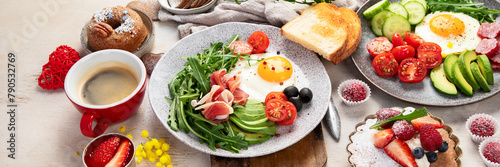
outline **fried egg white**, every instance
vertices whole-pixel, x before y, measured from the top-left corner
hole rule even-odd
[[[476,35],[480,25],[477,20],[469,16],[462,13],[442,12],[435,12],[435,13],[426,15],[421,23],[418,24],[415,29],[415,33],[421,37],[427,42],[433,42],[438,44],[442,48],[442,53],[449,54],[456,53],[460,53],[467,50],[474,50],[482,39]]]
[[[265,101],[265,98],[269,92],[276,91],[283,91],[286,87],[294,85],[296,83],[295,76],[296,70],[294,70],[295,67],[292,62],[285,57],[273,54],[267,53],[260,54],[254,54],[250,55],[252,60],[248,61],[243,59],[239,59],[238,61],[228,74],[233,75],[240,75],[242,81],[239,87],[241,89],[249,95],[249,99],[254,99],[263,102]],[[259,61],[256,60],[263,60]]]

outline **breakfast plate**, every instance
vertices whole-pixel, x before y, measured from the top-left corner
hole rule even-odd
[[[281,36],[280,29],[276,27],[265,25],[258,25],[246,23],[224,23],[206,29],[188,36],[182,39],[177,43],[160,59],[153,72],[150,78],[149,95],[150,102],[154,111],[158,118],[167,130],[175,137],[191,147],[208,154],[225,157],[241,158],[246,157],[255,157],[273,153],[283,149],[299,141],[308,134],[320,123],[326,112],[329,98],[331,93],[331,87],[330,80],[323,65],[315,53]],[[262,31],[268,35],[270,44],[266,52],[285,56],[299,67],[306,76],[302,78],[308,80],[308,82],[295,81],[298,88],[307,87],[311,89],[314,95],[312,101],[304,105],[293,124],[288,126],[277,126],[277,135],[262,143],[253,145],[249,145],[248,149],[244,149],[239,153],[232,153],[222,149],[210,150],[206,143],[200,143],[200,139],[192,133],[177,132],[172,130],[167,123],[169,108],[170,107],[164,97],[171,98],[168,85],[176,73],[182,69],[186,60],[184,57],[192,56],[210,47],[210,44],[216,42],[226,42],[236,34],[240,36],[241,40],[246,41],[251,34],[257,30]]]
[[[367,44],[377,36],[372,32],[369,21],[364,17],[362,13],[371,6],[380,0],[368,0],[357,12],[361,21],[362,31],[362,36],[361,41],[356,50],[352,55],[352,59],[358,69],[370,82],[383,91],[392,96],[402,100],[418,104],[436,106],[455,106],[467,104],[479,101],[490,97],[500,92],[500,72],[494,70],[494,75],[495,85],[490,85],[491,91],[487,92],[480,90],[474,92],[473,96],[467,96],[459,91],[458,96],[452,96],[439,92],[432,84],[430,77],[427,76],[422,82],[416,83],[403,83],[397,76],[387,77],[382,77],[378,76],[372,66],[373,59],[366,49]],[[485,1],[484,6],[495,9],[500,9],[500,3],[497,1]],[[400,2],[397,0],[390,0],[391,3]],[[499,16],[496,21],[500,21]],[[484,2],[479,0],[476,2]],[[431,73],[429,69],[427,73]]]

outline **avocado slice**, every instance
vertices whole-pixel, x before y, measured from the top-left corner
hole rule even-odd
[[[478,55],[477,58],[477,62],[480,70],[482,74],[486,80],[489,85],[493,85],[494,84],[494,80],[492,68],[489,60],[487,56],[485,55]]]
[[[431,74],[430,72],[430,77],[434,87],[439,91],[446,94],[456,96],[458,92],[457,89],[454,84],[447,79],[446,76],[443,63],[442,65],[441,63],[440,65],[432,69]]]
[[[458,54],[451,54],[447,56],[443,62],[444,67],[444,71],[446,75],[446,77],[450,82],[455,83],[454,78],[452,74],[452,70],[453,66],[457,60],[458,60],[459,56]]]
[[[479,68],[477,63],[476,62],[472,62],[471,65],[471,70],[475,78],[482,90],[484,90],[486,92],[490,92],[491,90],[486,80],[481,73],[480,69]]]
[[[462,74],[465,79],[473,89],[473,90],[477,90],[480,88],[473,75],[470,68],[470,64],[471,62],[476,60],[477,58],[475,51],[464,51],[459,57],[458,62],[459,68]]]
[[[258,133],[248,133],[241,130],[236,126],[233,123],[229,122],[230,127],[231,127],[235,132],[244,134],[243,140],[248,142],[248,144],[256,144],[264,142],[271,138],[271,135]]]
[[[249,125],[244,122],[236,116],[234,115],[230,115],[229,120],[230,120],[234,123],[240,128],[247,131],[257,133],[261,133],[265,134],[274,135],[276,134],[276,127],[275,125],[267,126],[259,126]]]
[[[472,96],[473,92],[473,88],[472,87],[466,80],[462,74],[460,69],[459,66],[459,61],[457,61],[453,66],[452,73],[455,79],[456,85],[463,93],[469,96]]]

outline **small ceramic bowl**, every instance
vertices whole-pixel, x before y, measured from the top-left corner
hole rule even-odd
[[[135,146],[132,140],[124,135],[123,134],[115,133],[107,133],[109,134],[104,134],[93,139],[85,148],[82,154],[82,161],[85,167],[92,167],[89,163],[88,165],[86,160],[90,159],[90,156],[97,147],[103,142],[115,136],[120,138],[120,143],[125,140],[128,140],[130,143],[129,149],[130,148],[127,158],[124,164],[125,167],[134,167],[136,166],[135,159]]]
[[[478,148],[479,150],[480,155],[486,165],[486,166],[491,167],[500,167],[500,164],[492,162],[485,158],[485,156],[483,154],[486,147],[490,142],[500,142],[500,138],[489,138],[483,141],[482,141]]]
[[[144,55],[150,52],[153,47],[155,39],[155,33],[152,19],[146,14],[145,13],[141,11],[136,9],[131,9],[137,12],[141,18],[145,26],[148,30],[148,34],[143,42],[140,44],[138,49],[132,52],[132,53],[140,58]],[[81,43],[86,53],[89,54],[96,51],[88,47],[88,34],[87,28],[89,23],[88,21],[82,29],[80,39],[81,39]]]
[[[214,5],[215,5],[218,0],[211,0],[206,4],[202,6],[195,8],[184,9],[176,8],[182,1],[183,0],[159,0],[160,5],[169,12],[180,15],[195,14],[204,12],[208,10]]]
[[[368,85],[364,82],[360,80],[356,79],[351,79],[345,81],[340,84],[337,90],[338,94],[345,104],[349,106],[356,106],[363,103],[369,99],[371,94],[371,91]],[[364,100],[358,101],[351,101],[344,98],[343,99],[342,93],[344,89],[345,88],[349,85],[355,83],[359,84],[364,87],[364,88],[366,92],[366,96]]]
[[[467,120],[465,125],[468,132],[471,136],[472,140],[477,143],[481,143],[483,141],[488,138],[490,138],[498,134],[499,132],[500,125],[496,119],[492,116],[487,114],[479,113],[481,114],[475,114],[469,117]],[[491,136],[480,136],[476,135],[471,132],[470,127],[473,121],[479,117],[483,117],[492,121],[495,131],[493,135]]]

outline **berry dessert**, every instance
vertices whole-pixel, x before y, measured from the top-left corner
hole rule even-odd
[[[131,161],[134,156],[134,147],[130,139],[125,136],[118,134],[111,134],[107,135],[103,135],[95,139],[87,146],[83,154],[84,162],[88,167],[93,167],[124,166],[131,162]]]
[[[440,118],[435,117],[428,113],[426,108],[416,109],[409,107],[405,108],[384,108],[377,111],[375,115],[370,115],[365,118],[365,121],[356,126],[356,131],[350,134],[351,143],[346,147],[350,154],[349,161],[353,166],[378,166],[383,167],[402,166],[406,167],[449,166],[460,166],[461,163],[459,159],[462,153],[461,149],[457,146],[458,138],[452,134],[452,130],[449,126],[445,126]]]
[[[497,133],[499,126],[497,120],[493,117],[489,115],[485,114],[477,114],[470,116],[466,123],[466,127],[468,130],[473,140],[474,141],[479,143]]]
[[[479,145],[479,151],[482,158],[485,163],[488,167],[499,167],[500,165],[500,138],[489,138],[485,140]]]
[[[370,90],[368,86],[363,82],[359,80],[353,79],[345,81],[339,85],[338,91],[339,95],[344,102],[346,104],[350,106],[354,106],[362,103],[368,99],[370,95]]]

